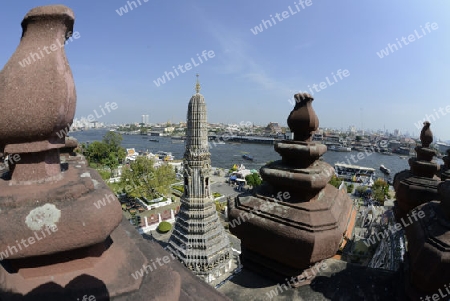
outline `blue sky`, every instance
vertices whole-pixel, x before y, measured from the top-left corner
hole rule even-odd
[[[59,1],[73,9],[76,17],[75,29],[81,36],[66,46],[66,51],[74,76],[78,96],[76,117],[87,116],[107,102],[116,102],[119,108],[105,116],[99,121],[110,122],[139,122],[142,114],[150,114],[150,122],[185,121],[188,100],[194,92],[195,74],[200,73],[203,94],[207,100],[209,121],[231,123],[250,122],[261,125],[273,121],[284,125],[292,106],[289,100],[297,91],[305,91],[328,80],[334,84],[315,92],[313,105],[323,127],[347,128],[351,125],[373,129],[396,129],[418,135],[419,131],[415,125],[429,115],[435,115],[431,127],[435,135],[442,139],[450,139],[450,114],[444,110],[450,104],[449,73],[450,67],[450,3],[443,1],[311,1],[310,6],[291,0],[266,1],[244,0],[215,1],[197,0],[179,1],[141,0],[132,10],[124,0],[98,1]],[[0,21],[0,35],[2,39],[0,62],[4,66],[20,41],[22,17],[33,7],[51,3],[37,0],[25,0],[3,4]],[[153,83],[167,72],[174,72],[172,66],[185,65],[193,60],[199,65],[158,86]],[[252,30],[264,20],[271,20],[270,15],[277,21],[255,35]],[[214,56],[201,64],[196,56],[204,51],[214,51]],[[347,77],[333,79],[339,70],[348,70]],[[387,43],[396,44],[397,38],[402,46],[390,50]],[[426,22],[437,24],[438,28],[427,31]],[[121,16],[115,11],[125,6],[129,11]],[[415,35],[413,42],[400,42],[410,35]],[[382,49],[390,53],[381,59],[379,55]]]

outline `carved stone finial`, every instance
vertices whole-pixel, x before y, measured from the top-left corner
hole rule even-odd
[[[311,103],[314,99],[310,94],[306,93],[299,93],[294,95],[295,101],[296,99],[296,104],[294,108],[291,112],[287,120],[287,123],[290,129],[294,134],[294,140],[299,141],[310,142],[312,138],[312,134],[316,131],[319,125],[319,121],[317,116],[313,108]]]
[[[425,121],[420,135],[420,139],[422,144],[422,147],[429,147],[433,140],[433,134],[430,128],[430,122],[426,121]]]
[[[49,180],[56,180],[61,178],[60,160],[58,149],[65,146],[65,134],[73,120],[76,102],[76,93],[72,74],[64,50],[64,43],[72,34],[74,22],[74,14],[68,7],[61,5],[36,7],[27,14],[22,22],[23,31],[21,40],[15,52],[0,73],[0,82],[7,84],[0,86],[0,112],[15,112],[11,114],[4,114],[0,120],[0,147],[7,154],[20,154],[21,160],[12,166],[11,184],[29,184]],[[51,46],[52,52],[41,51]]]

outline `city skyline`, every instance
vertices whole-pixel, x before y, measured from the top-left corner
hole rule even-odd
[[[448,33],[450,24],[445,12],[450,8],[448,3],[412,3],[407,2],[345,3],[283,0],[275,3],[250,0],[244,4],[236,1],[212,4],[204,0],[195,0],[178,4],[140,0],[130,1],[116,0],[97,6],[70,0],[60,2],[73,8],[77,19],[73,38],[66,43],[66,52],[74,76],[78,97],[76,117],[88,116],[108,102],[117,104],[118,109],[106,113],[98,122],[113,123],[129,123],[140,121],[141,114],[148,114],[151,123],[186,121],[185,111],[188,103],[187,93],[194,94],[195,74],[200,73],[204,96],[209,99],[208,106],[210,122],[237,123],[242,121],[263,124],[276,121],[285,126],[287,117],[293,106],[293,94],[300,92],[313,93],[315,110],[319,118],[321,127],[345,129],[352,125],[359,129],[398,129],[416,136],[421,132],[415,125],[429,115],[433,134],[443,140],[450,140],[450,134],[446,130],[450,92],[446,87],[446,71],[450,66]],[[20,26],[11,27],[15,20],[22,18],[31,7],[48,4],[40,0],[9,3],[0,20],[0,32],[5,46],[0,49],[0,62],[5,64],[17,46],[21,30]],[[47,51],[36,49],[36,54],[53,55]],[[23,60],[35,57],[31,54]]]

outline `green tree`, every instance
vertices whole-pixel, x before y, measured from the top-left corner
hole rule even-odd
[[[103,142],[108,145],[110,151],[116,153],[118,152],[121,147],[121,143],[123,139],[122,135],[116,132],[110,131],[106,133],[103,138]]]
[[[367,191],[368,187],[366,186],[361,185],[357,187],[356,190],[355,194],[359,196],[361,196]]]
[[[216,211],[220,212],[224,211],[226,205],[225,204],[218,201],[215,202],[216,207]]]
[[[110,177],[112,173],[124,159],[126,155],[126,151],[120,146],[123,139],[121,135],[115,132],[107,132],[104,137],[102,141],[95,141],[91,143],[87,146],[83,145],[84,154],[91,166],[100,167],[98,166],[110,168]]]
[[[148,133],[148,129],[144,127],[141,127],[140,130],[140,134],[143,135],[147,135]]]
[[[352,193],[354,189],[354,185],[353,184],[349,184],[347,187],[347,193]]]
[[[340,179],[335,175],[333,175],[329,182],[329,184],[333,185],[334,187],[339,188],[340,184],[341,186],[342,180]]]
[[[168,222],[165,221],[161,222],[158,226],[158,228],[157,228],[159,232],[163,233],[167,233],[168,232],[172,229],[172,225]]]
[[[372,186],[372,194],[375,200],[381,203],[382,204],[384,203],[385,197],[389,197],[389,184],[385,181],[382,179],[377,179]]]
[[[245,179],[248,185],[249,185],[253,188],[259,186],[260,184],[261,186],[262,180],[259,174],[257,173],[253,173],[246,176]]]
[[[122,169],[121,184],[127,194],[132,197],[143,197],[153,199],[169,193],[170,191],[170,185],[176,182],[176,175],[172,167],[168,164],[164,164],[156,169],[154,166],[154,161],[145,157],[139,156],[135,161],[130,164],[129,168]]]
[[[85,151],[85,155],[91,165],[93,163],[99,165],[104,165],[107,160],[109,156],[109,150],[108,145],[102,142],[96,141],[94,141],[88,145]]]

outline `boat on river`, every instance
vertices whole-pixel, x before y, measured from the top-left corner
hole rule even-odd
[[[330,152],[331,151],[344,152],[351,152],[351,147],[339,146],[333,145],[329,147]]]
[[[247,154],[243,154],[245,155],[242,155],[242,158],[249,161],[253,161],[254,160],[253,157]]]
[[[336,163],[334,167],[335,167],[335,172],[338,177],[346,181],[362,183],[362,184],[371,186],[373,183],[373,178],[375,175],[375,169],[373,168],[354,165],[345,164],[341,163]]]
[[[380,166],[380,169],[384,174],[389,175],[391,173],[390,169],[386,168],[382,163]]]

